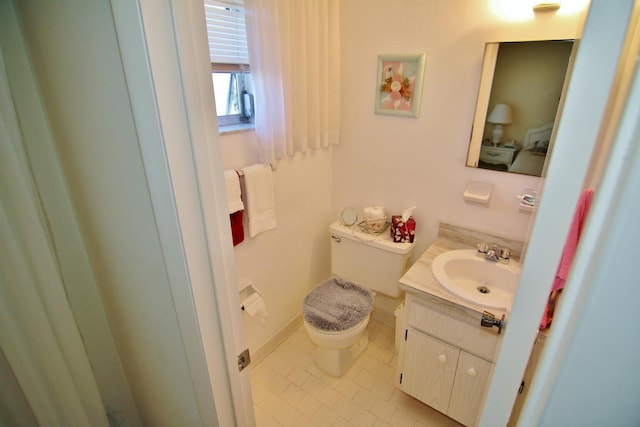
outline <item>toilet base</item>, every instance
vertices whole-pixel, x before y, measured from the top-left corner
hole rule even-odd
[[[334,377],[340,377],[349,370],[352,365],[364,351],[368,344],[368,330],[365,330],[355,343],[348,348],[338,349],[323,348],[316,346],[315,361],[316,365],[325,373]]]

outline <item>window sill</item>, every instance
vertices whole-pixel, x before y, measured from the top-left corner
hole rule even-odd
[[[220,135],[223,135],[244,132],[254,130],[255,126],[254,123],[238,123],[240,124],[227,125],[223,126],[219,126],[219,131]]]

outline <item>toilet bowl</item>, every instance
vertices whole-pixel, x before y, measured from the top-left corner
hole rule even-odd
[[[340,377],[347,371],[364,351],[368,344],[368,332],[366,329],[371,315],[367,315],[362,321],[350,329],[343,331],[324,331],[311,326],[305,319],[304,326],[311,340],[317,347],[315,353],[315,364],[324,372],[335,377]]]
[[[322,370],[330,375],[340,377],[366,348],[368,341],[366,330],[373,304],[374,293],[361,286],[338,277],[333,277],[316,286],[305,298],[302,311],[305,328],[310,338],[317,347],[315,358],[316,365]]]
[[[392,297],[398,297],[400,293],[398,281],[409,265],[414,243],[394,243],[389,236],[374,236],[361,232],[355,227],[335,223],[330,226],[331,238],[331,252],[332,278],[316,286],[305,298],[303,305],[303,316],[305,330],[316,347],[315,356],[315,363],[323,372],[339,378],[349,369],[366,348],[368,343],[368,334],[367,327],[373,306],[374,291]],[[346,289],[337,289],[338,294],[333,293],[331,286],[338,286]]]

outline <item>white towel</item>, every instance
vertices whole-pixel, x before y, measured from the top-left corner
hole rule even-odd
[[[272,171],[271,167],[267,164],[256,164],[242,169],[244,175],[246,210],[248,221],[249,235],[253,238],[259,233],[276,228],[275,199]]]
[[[239,178],[238,173],[234,170],[225,170],[224,174],[227,196],[229,214],[245,209],[241,196],[241,190]]]

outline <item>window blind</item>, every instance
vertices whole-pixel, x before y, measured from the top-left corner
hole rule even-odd
[[[247,71],[249,62],[243,0],[205,0],[204,3],[210,55],[213,71]]]

